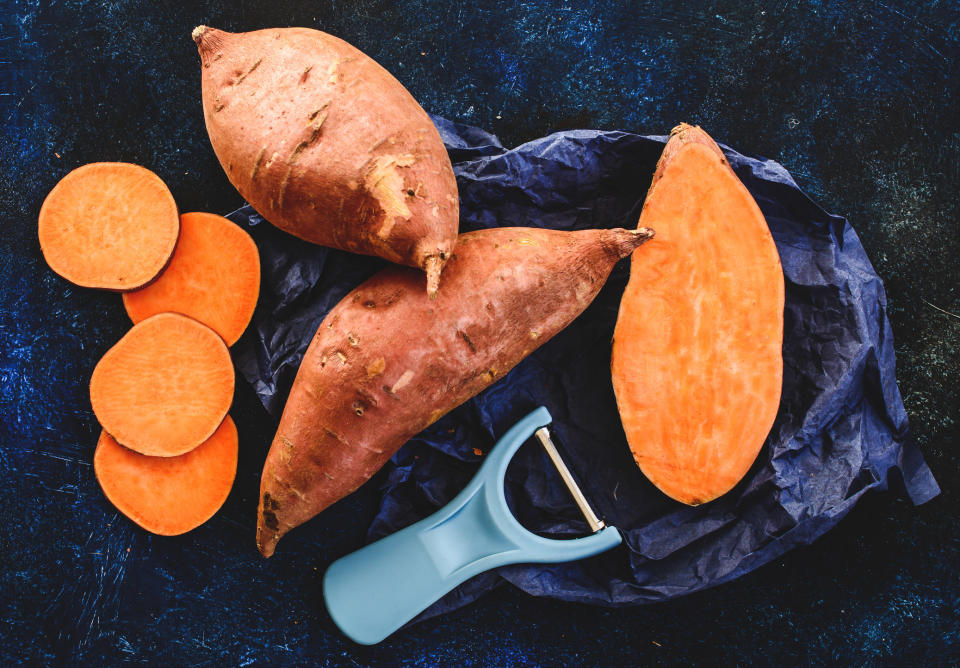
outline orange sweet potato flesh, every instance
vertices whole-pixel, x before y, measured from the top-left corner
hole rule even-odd
[[[249,323],[258,299],[260,283],[260,264],[256,244],[247,232],[226,218],[208,213],[186,213],[181,216],[181,232],[173,255],[168,266],[158,278],[142,289],[123,294],[123,303],[134,324],[161,312],[175,312],[189,316],[212,328],[230,345],[236,342]]]
[[[153,280],[164,268],[172,255],[179,233],[179,219],[173,196],[161,179],[148,169],[130,163],[91,163],[70,171],[51,191],[40,208],[38,234],[42,252],[47,263],[58,275],[79,286],[121,291],[139,288]]]
[[[200,25],[193,34],[202,62],[202,91],[205,120],[211,143],[231,183],[260,214],[283,230],[308,241],[361,254],[375,255],[428,272],[428,290],[435,292],[441,270],[456,241],[459,220],[457,186],[450,162],[439,134],[428,115],[401,84],[375,61],[344,41],[323,32],[302,28],[271,29],[233,34]]]
[[[666,495],[693,506],[713,500],[733,488],[751,467],[776,417],[781,392],[784,283],[779,256],[762,213],[713,140],[699,128],[681,124],[671,134],[642,211],[640,224],[655,227],[658,236],[633,256],[630,279],[621,302],[612,351],[612,379],[623,426],[634,457],[642,472]]]
[[[570,232],[525,228],[497,228],[463,234],[445,268],[440,291],[432,301],[425,293],[423,275],[403,267],[389,267],[352,291],[326,316],[309,346],[296,377],[262,473],[257,543],[264,556],[271,556],[280,537],[355,490],[368,479],[411,437],[509,372],[523,358],[569,324],[595,297],[615,264],[652,235],[651,230],[593,230]]]
[[[90,385],[91,402],[95,415],[105,430],[121,444],[144,455],[167,457],[188,453],[210,437],[223,421],[232,401],[234,389],[234,372],[228,348],[222,339],[210,328],[191,318],[176,313],[163,313],[148,318],[135,326],[103,356],[94,369]]]
[[[154,534],[170,536],[184,533],[202,524],[215,514],[228,497],[236,474],[238,455],[238,433],[232,420],[228,415],[215,432],[194,450],[176,457],[153,457],[140,454],[121,446],[105,431],[101,434],[94,456],[94,473],[105,495],[117,509],[141,527]]]

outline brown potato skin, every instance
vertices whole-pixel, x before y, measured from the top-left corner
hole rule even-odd
[[[594,299],[616,263],[653,235],[651,230],[591,230],[572,232],[527,228],[497,228],[462,234],[444,271],[441,288],[434,300],[425,295],[423,274],[400,266],[387,268],[350,292],[323,320],[302,361],[263,469],[256,544],[265,557],[271,555],[280,537],[363,485],[409,438],[509,372],[522,359],[573,321]]]
[[[459,219],[457,187],[450,160],[437,130],[424,110],[398,80],[368,56],[342,40],[322,32],[304,28],[268,29],[245,33],[229,33],[202,26],[193,31],[202,63],[202,94],[206,125],[213,148],[232,184],[255,209],[274,225],[307,241],[357,253],[380,256],[397,263],[432,271],[433,285],[455,244]]]

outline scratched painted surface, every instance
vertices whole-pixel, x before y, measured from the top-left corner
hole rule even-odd
[[[959,157],[960,13],[955,2],[825,2],[579,3],[456,3],[444,1],[198,2],[0,0],[0,221],[0,480],[6,493],[0,516],[0,654],[31,662],[227,664],[593,665],[708,662],[815,663],[948,662],[960,655],[960,540],[957,536],[959,471],[960,317],[960,303],[956,257],[960,256]],[[346,38],[387,66],[431,112],[489,129],[510,145],[562,128],[592,127],[663,133],[680,120],[703,124],[719,141],[781,161],[821,205],[850,217],[888,288],[904,398],[915,433],[944,492],[920,509],[886,494],[863,501],[829,536],[735,583],[666,604],[629,610],[606,610],[533,599],[501,588],[467,610],[408,629],[377,648],[358,648],[338,635],[320,603],[319,578],[328,562],[358,544],[373,513],[376,482],[295,534],[269,563],[256,556],[252,541],[258,473],[273,426],[246,387],[239,387],[233,413],[242,434],[238,481],[223,510],[207,525],[181,538],[150,537],[117,514],[99,491],[90,468],[97,431],[85,388],[94,363],[128,326],[118,296],[70,287],[43,266],[34,226],[42,197],[67,169],[94,160],[128,160],[150,167],[168,182],[183,210],[229,211],[241,204],[213,157],[203,130],[196,57],[188,32],[199,22],[236,30],[275,25],[312,25]]]

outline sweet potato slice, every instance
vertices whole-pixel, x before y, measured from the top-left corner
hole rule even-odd
[[[94,472],[104,494],[117,509],[141,527],[154,534],[171,536],[182,534],[206,522],[226,501],[235,479],[238,456],[238,433],[232,420],[228,415],[214,434],[192,451],[176,457],[153,457],[140,454],[121,446],[104,430],[101,435],[94,456]]]
[[[326,316],[307,350],[291,390],[263,469],[257,538],[260,553],[270,557],[284,533],[301,524],[361,486],[412,436],[508,373],[514,366],[574,320],[596,297],[616,263],[652,236],[651,230],[602,229],[571,232],[525,228],[493,228],[462,234],[443,273],[442,286],[434,300],[426,295],[424,275],[405,267],[388,267],[347,294]]]
[[[73,170],[56,185],[44,201],[39,214],[38,232],[41,249],[47,263],[54,271],[69,281],[81,286],[121,291],[140,288],[155,278],[164,268],[172,255],[179,232],[179,218],[173,196],[160,178],[146,168],[126,163],[92,163]]]
[[[134,324],[162,312],[177,312],[191,317],[211,327],[230,345],[236,342],[250,321],[259,295],[260,267],[256,244],[247,232],[222,216],[206,213],[188,213],[181,216],[181,231],[176,248],[168,266],[157,279],[142,289],[123,294],[123,303]]]
[[[224,419],[232,401],[234,386],[234,372],[227,345],[213,330],[191,318],[176,313],[161,313],[136,325],[104,355],[93,371],[90,386],[91,404],[101,425],[121,444],[142,454],[156,456],[175,456],[188,452],[210,437]]]
[[[622,299],[613,343],[612,378],[621,418],[632,453],[643,473],[667,495],[690,506],[708,502],[729,491],[749,471],[776,417],[781,392],[784,283],[778,252],[760,209],[710,137],[700,129],[683,124],[672,131],[641,214],[640,224],[656,228],[658,236],[633,255],[630,279]]]

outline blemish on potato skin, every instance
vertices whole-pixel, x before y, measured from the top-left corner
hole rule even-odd
[[[275,531],[279,530],[279,522],[275,511],[279,509],[280,505],[269,493],[264,493],[262,500],[263,507],[262,514],[264,519],[264,523],[270,531]]]
[[[262,58],[256,61],[247,71],[239,75],[237,79],[233,83],[234,86],[238,85],[242,82],[254,71],[258,68],[262,61]]]
[[[379,238],[386,239],[389,235],[398,217],[406,221],[413,215],[400,194],[403,190],[403,178],[398,169],[408,167],[416,162],[416,158],[411,154],[403,155],[381,155],[371,160],[365,174],[364,181],[365,190],[372,196],[384,215],[384,221],[380,229],[376,233]]]
[[[465,342],[472,352],[477,353],[477,347],[468,335],[462,330],[458,330],[457,333]]]
[[[276,202],[276,209],[282,210],[284,197],[288,186],[293,167],[291,164],[287,169],[280,185],[278,198]]]
[[[326,426],[323,426],[322,429],[326,435],[343,444],[348,445],[347,441],[337,432],[333,430]]]
[[[366,368],[367,378],[372,378],[382,374],[385,368],[385,360],[381,357],[369,364]]]
[[[362,404],[365,409],[371,407],[375,408],[379,406],[379,402],[377,396],[363,387],[357,387],[356,393],[359,397],[358,401]]]
[[[410,383],[414,376],[414,371],[407,369],[399,378],[390,389],[391,394],[395,394],[401,389]]]
[[[289,464],[295,449],[294,444],[286,437],[280,434],[279,438],[282,445],[281,454],[281,458],[283,462]]]
[[[337,83],[339,79],[339,70],[340,60],[338,59],[331,63],[328,69],[328,74],[327,83],[331,85]]]
[[[323,111],[328,107],[330,101],[327,101],[322,104],[315,110],[307,116],[308,121],[312,121]]]
[[[255,180],[259,171],[266,149],[265,145],[259,152],[255,160],[254,165],[250,177],[251,181]]]
[[[264,508],[271,510],[276,510],[280,505],[268,492],[263,494],[263,504]]]

